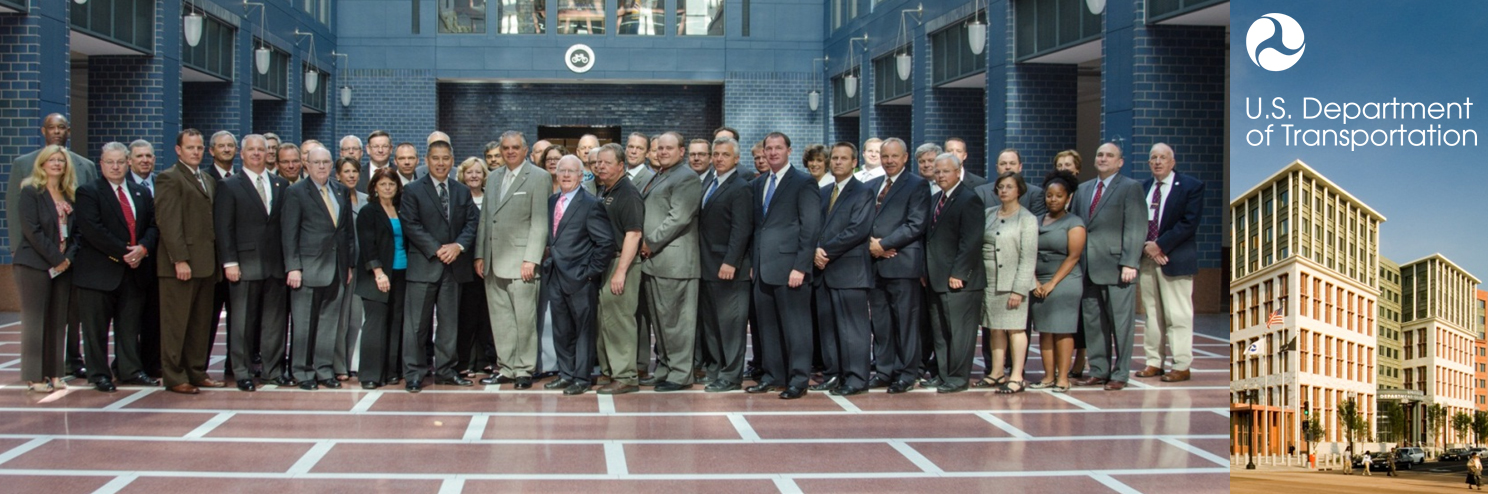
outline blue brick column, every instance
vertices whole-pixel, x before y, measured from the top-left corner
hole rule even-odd
[[[862,140],[853,143],[861,147],[863,140],[873,137],[884,139],[891,137],[906,139],[911,137],[912,110],[909,105],[879,105],[875,103],[879,97],[876,93],[876,82],[871,78],[884,77],[898,78],[898,74],[892,71],[885,74],[879,74],[872,70],[872,63],[864,63],[865,79],[864,86],[867,90],[867,94],[862,95],[862,113],[864,117],[860,118],[860,135],[865,136]]]
[[[100,149],[104,143],[111,141],[127,143],[136,139],[143,139],[155,146],[157,168],[167,168],[175,163],[174,139],[181,128],[182,97],[181,68],[179,54],[183,43],[181,21],[182,7],[180,2],[159,2],[157,8],[155,54],[147,56],[95,56],[89,58],[89,149]]]
[[[1024,177],[1029,180],[1038,181],[1053,169],[1053,157],[1060,151],[1074,147],[1075,143],[1077,112],[1077,66],[1072,64],[1019,64],[1008,67],[1005,107],[1006,118],[1003,144],[999,145],[989,136],[987,152],[988,163],[995,163],[997,153],[1006,148],[1017,148],[1024,161]]]
[[[1225,71],[1227,40],[1224,27],[1147,25],[1143,20],[1145,1],[1139,0],[1132,5],[1107,4],[1103,68],[1103,139],[1124,136],[1123,150],[1126,155],[1126,173],[1143,180],[1150,178],[1146,158],[1151,145],[1158,142],[1168,143],[1174,148],[1178,171],[1206,181],[1206,195],[1202,221],[1197,235],[1201,269],[1219,269],[1222,261],[1220,251],[1224,201],[1224,143]]]
[[[248,90],[247,86],[239,82],[188,82],[183,84],[182,93],[182,126],[188,128],[194,128],[202,132],[208,140],[216,131],[227,130],[239,139],[245,134],[243,130],[250,127],[244,125],[244,112],[239,104],[240,94]]]
[[[338,101],[333,104],[338,124],[337,135],[355,134],[364,140],[373,130],[384,130],[391,134],[393,143],[412,142],[421,145],[437,126],[438,108],[438,87],[433,72],[425,70],[348,70],[342,71],[343,83],[352,87],[353,97],[350,107],[341,107]],[[481,141],[477,146],[482,146],[487,141]]]
[[[791,163],[800,164],[803,151],[808,144],[825,141],[823,120],[831,113],[831,91],[822,89],[821,80],[809,72],[730,72],[725,81],[723,94],[723,123],[739,130],[744,141],[741,145],[741,159],[747,159],[749,147],[770,132],[778,131],[790,136],[793,145]],[[823,90],[821,108],[813,113],[808,106],[807,95],[812,89]]]
[[[913,61],[915,65],[913,73],[916,79],[912,117],[913,140],[909,143],[912,151],[914,147],[926,142],[942,144],[950,137],[959,137],[967,142],[968,157],[965,165],[968,171],[985,176],[987,121],[987,92],[981,88],[933,88],[932,48],[926,40],[915,44]]]
[[[866,50],[857,52],[860,57],[860,74],[858,93],[860,104],[859,116],[857,120],[859,140],[849,141],[860,147],[863,141],[872,137],[876,137],[873,131],[875,121],[874,114],[876,107],[875,78],[879,76],[876,72]],[[849,43],[849,48],[853,50],[853,43]],[[831,145],[834,141],[823,144]]]
[[[291,50],[288,65],[290,69],[285,88],[286,100],[256,100],[252,102],[251,127],[256,134],[273,133],[279,136],[282,143],[300,144],[301,140],[300,88],[303,83],[303,74],[300,68],[302,61],[297,50]]]

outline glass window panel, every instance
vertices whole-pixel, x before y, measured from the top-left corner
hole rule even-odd
[[[486,32],[486,0],[439,0],[439,34],[477,34]]]
[[[498,32],[504,34],[542,34],[546,32],[546,2],[541,0],[495,0],[499,5],[499,23]]]
[[[663,35],[665,23],[665,9],[663,0],[618,0],[617,5],[617,32],[622,35]]]
[[[605,30],[606,16],[604,8],[604,0],[560,0],[557,15],[557,22],[556,29],[559,34],[604,34]]]
[[[677,0],[679,4],[678,25],[678,34],[694,36],[721,36],[725,34],[724,0]]]

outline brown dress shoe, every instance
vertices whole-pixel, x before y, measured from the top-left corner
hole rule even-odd
[[[196,387],[203,388],[221,388],[226,387],[226,384],[223,382],[216,381],[209,378],[205,378],[199,382],[193,383]]]
[[[596,393],[606,395],[625,394],[639,391],[639,387],[631,384],[627,384],[617,381],[612,381],[612,382],[598,389]]]
[[[595,384],[602,387],[611,383],[614,380],[609,376],[605,376],[601,375],[595,380]]]
[[[167,391],[184,394],[197,394],[199,391],[198,387],[188,383],[184,383],[167,388]]]
[[[1128,383],[1120,381],[1109,381],[1104,385],[1104,390],[1109,391],[1116,391],[1124,389]]]
[[[1078,386],[1098,386],[1103,385],[1107,383],[1107,379],[1103,378],[1097,377],[1092,376],[1081,380],[1076,381],[1074,384]]]
[[[1165,375],[1161,379],[1162,382],[1177,382],[1186,381],[1191,378],[1191,374],[1189,370],[1183,370],[1179,371],[1172,371]]]
[[[1148,378],[1162,376],[1165,372],[1159,367],[1148,366],[1141,371],[1135,373],[1135,376],[1141,378]]]

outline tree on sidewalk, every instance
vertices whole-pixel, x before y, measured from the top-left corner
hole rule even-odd
[[[1484,436],[1488,436],[1488,411],[1476,411],[1473,416],[1473,422],[1472,429],[1474,433],[1475,439],[1474,443],[1478,445],[1482,445]]]
[[[1457,438],[1462,440],[1464,443],[1468,442],[1468,433],[1471,429],[1473,424],[1473,420],[1472,416],[1465,412],[1460,411],[1452,416],[1452,428],[1457,434]]]
[[[1303,430],[1304,439],[1307,445],[1307,452],[1309,455],[1313,453],[1313,445],[1317,442],[1321,441],[1324,437],[1325,432],[1320,422],[1320,418],[1314,416],[1305,422]]]
[[[1448,415],[1446,408],[1440,404],[1432,404],[1427,409],[1426,420],[1427,418],[1427,430],[1431,436],[1430,442],[1438,451],[1441,446],[1441,442],[1445,433]]]
[[[1380,412],[1384,418],[1383,425],[1385,429],[1379,432],[1383,435],[1387,435],[1395,442],[1402,445],[1408,440],[1405,429],[1406,425],[1405,408],[1397,401],[1386,401],[1381,403]]]
[[[1350,471],[1355,453],[1354,444],[1355,439],[1361,431],[1367,431],[1367,423],[1356,402],[1353,398],[1349,399],[1340,404],[1337,410],[1340,425],[1343,429],[1345,438],[1348,444],[1349,456],[1345,463],[1345,471]]]

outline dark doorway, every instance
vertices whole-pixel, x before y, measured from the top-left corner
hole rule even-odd
[[[600,145],[621,141],[621,130],[619,126],[596,127],[592,126],[538,126],[538,140],[548,140],[552,145],[561,145],[571,153],[576,151],[581,137],[587,134],[592,134],[597,137]]]

